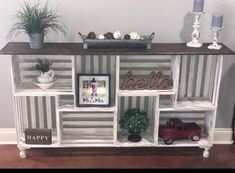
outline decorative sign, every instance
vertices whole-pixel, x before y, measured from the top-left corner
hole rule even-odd
[[[154,71],[151,72],[146,79],[144,79],[134,80],[133,76],[131,71],[129,71],[126,75],[123,84],[123,89],[132,90],[137,90],[152,89],[156,90],[167,89],[171,89],[173,84],[171,79],[162,79],[162,71],[160,71],[157,73]]]
[[[98,74],[78,74],[77,100],[77,106],[109,106],[110,104],[110,75]]]
[[[25,132],[25,140],[26,144],[50,144],[52,143],[52,139],[51,130],[49,129],[26,129]]]

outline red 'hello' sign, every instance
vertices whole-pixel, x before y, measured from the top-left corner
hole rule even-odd
[[[154,71],[153,71],[148,75],[146,79],[144,79],[134,80],[133,76],[131,71],[129,71],[126,75],[123,84],[123,89],[132,90],[136,90],[153,89],[157,90],[166,89],[171,89],[173,84],[171,79],[166,79],[162,78],[163,74],[162,71],[160,71],[157,73]]]

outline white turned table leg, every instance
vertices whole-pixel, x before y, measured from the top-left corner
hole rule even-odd
[[[209,156],[209,148],[204,148],[203,155],[203,157],[208,158]]]
[[[20,158],[24,159],[25,157],[26,159],[26,153],[25,149],[20,149]]]

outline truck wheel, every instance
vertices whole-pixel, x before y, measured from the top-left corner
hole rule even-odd
[[[194,135],[190,138],[194,141],[197,141],[201,138],[197,135]]]
[[[172,144],[174,142],[174,138],[167,138],[169,139],[164,139],[164,143],[168,145]]]

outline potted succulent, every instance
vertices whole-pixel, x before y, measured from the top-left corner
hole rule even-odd
[[[133,142],[137,142],[141,141],[142,138],[140,134],[142,133],[140,132],[144,132],[148,129],[149,125],[149,119],[146,112],[137,108],[128,108],[121,117],[120,122],[119,120],[120,126],[120,128],[123,130],[127,130],[129,133],[128,140]]]
[[[10,37],[14,36],[15,37],[21,33],[24,32],[29,36],[30,43],[30,47],[33,49],[39,49],[43,47],[44,37],[50,31],[54,31],[57,35],[60,31],[65,37],[66,33],[66,28],[64,24],[60,21],[61,17],[56,14],[55,10],[49,7],[48,3],[47,3],[43,6],[38,2],[33,5],[29,3],[24,2],[24,4],[19,11],[16,12],[16,21],[11,28],[8,35]]]
[[[37,78],[38,82],[41,83],[45,84],[48,83],[52,82],[54,79],[54,72],[51,68],[50,70],[50,65],[51,67],[52,63],[50,60],[46,59],[37,59],[36,69],[38,70],[40,74]]]

